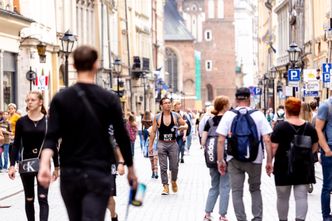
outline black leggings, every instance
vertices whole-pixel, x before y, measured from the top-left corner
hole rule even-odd
[[[37,172],[36,174],[32,174],[26,175],[21,174],[21,178],[24,190],[25,196],[25,207],[27,219],[29,221],[35,221],[34,200],[35,195],[34,190],[34,184],[35,178],[37,179]],[[48,220],[49,208],[47,196],[48,194],[48,188],[45,188],[41,186],[37,180],[37,188],[38,200],[40,208],[40,221],[46,221]]]

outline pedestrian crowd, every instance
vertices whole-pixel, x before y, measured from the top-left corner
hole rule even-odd
[[[211,180],[211,185],[206,199],[204,221],[212,221],[211,215],[218,200],[219,221],[226,221],[230,195],[237,220],[248,221],[243,200],[245,180],[247,176],[252,201],[251,210],[254,221],[263,220],[263,204],[261,192],[261,182],[262,166],[265,158],[265,171],[268,176],[274,175],[277,197],[277,212],[280,221],[288,220],[290,194],[293,189],[296,204],[295,213],[296,221],[305,220],[308,208],[308,193],[315,182],[314,162],[320,161],[323,169],[323,184],[321,196],[322,217],[324,221],[331,221],[330,196],[332,189],[332,97],[319,105],[317,100],[307,104],[294,97],[288,97],[283,105],[279,106],[274,114],[272,108],[262,111],[251,107],[251,94],[249,88],[237,88],[235,96],[236,105],[232,106],[230,99],[226,96],[216,96],[212,106],[207,107],[204,113],[182,108],[182,102],[166,97],[160,99],[160,111],[156,113],[149,111],[139,114],[131,112],[124,116],[118,95],[103,89],[95,84],[95,77],[98,70],[98,54],[94,48],[87,46],[80,46],[73,53],[74,66],[77,71],[77,84],[62,90],[53,97],[48,111],[46,113],[42,92],[30,91],[26,97],[27,115],[21,116],[17,113],[15,104],[9,104],[7,111],[1,112],[0,125],[0,171],[8,170],[9,178],[15,179],[17,169],[23,184],[26,216],[28,221],[35,221],[34,197],[35,180],[37,184],[37,197],[39,204],[39,220],[46,221],[49,213],[48,190],[50,183],[60,177],[60,190],[70,220],[104,220],[106,208],[110,210],[112,221],[119,220],[115,209],[116,177],[124,174],[127,166],[127,176],[131,191],[129,203],[140,205],[142,198],[141,186],[136,176],[133,158],[135,154],[135,143],[139,143],[141,152],[151,163],[151,179],[161,179],[161,195],[167,195],[181,191],[178,181],[179,164],[185,163],[194,137],[198,137]],[[136,200],[135,192],[141,197]]]

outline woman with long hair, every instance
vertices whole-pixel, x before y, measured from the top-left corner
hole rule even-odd
[[[211,180],[211,187],[209,191],[208,196],[206,203],[204,221],[211,221],[211,214],[214,208],[216,201],[220,195],[219,202],[219,212],[220,216],[219,221],[227,221],[226,215],[228,209],[229,197],[230,189],[229,176],[227,172],[223,175],[220,174],[216,166],[215,168],[209,168],[210,172]],[[211,112],[214,116],[208,120],[205,125],[204,130],[202,134],[202,146],[206,148],[209,131],[212,127],[216,128],[223,116],[225,112],[229,110],[230,105],[229,98],[225,96],[218,96],[214,102],[214,108]],[[216,146],[213,148],[217,148]]]
[[[312,153],[318,150],[318,138],[317,133],[314,127],[300,117],[301,105],[301,100],[294,97],[290,97],[285,101],[286,117],[286,121],[277,124],[271,136],[273,156],[275,159],[273,169],[277,194],[277,208],[279,219],[280,221],[284,221],[288,219],[289,199],[292,188],[294,192],[296,210],[296,220],[299,221],[305,220],[308,207],[307,193],[308,195],[308,184],[315,183],[314,167]]]
[[[23,148],[23,153],[22,155],[23,159],[29,159],[38,157],[41,150],[43,141],[45,138],[45,134],[47,126],[46,110],[43,104],[43,95],[37,91],[30,91],[26,99],[28,114],[18,120],[16,124],[15,137],[10,162],[10,168],[8,174],[11,179],[15,179],[15,157],[19,151]],[[27,219],[29,221],[35,221],[34,199],[35,197],[34,188],[34,183],[38,173],[39,172],[34,173],[20,174],[25,194],[25,208]],[[47,197],[48,193],[48,189],[41,186],[37,179],[37,192],[40,209],[39,221],[48,221],[49,207]],[[57,154],[53,157],[55,169],[53,175],[54,181],[58,176],[58,171],[59,167]]]
[[[138,130],[136,120],[134,115],[133,114],[129,114],[127,123],[127,128],[129,135],[131,144],[131,148],[132,156],[134,156],[135,143],[137,134],[138,134]]]

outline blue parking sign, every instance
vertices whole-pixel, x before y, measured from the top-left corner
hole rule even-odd
[[[323,74],[322,79],[323,77],[323,83],[329,83],[330,81],[330,72],[332,68],[332,64],[330,63],[323,63],[322,66]]]
[[[288,72],[288,86],[298,87],[300,80],[300,76],[301,70],[299,69],[289,69]]]
[[[260,87],[255,87],[255,95],[262,95],[262,91]]]

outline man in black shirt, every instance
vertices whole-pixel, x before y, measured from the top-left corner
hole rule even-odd
[[[62,139],[59,152],[61,172],[60,174],[61,178],[60,185],[61,193],[65,203],[70,220],[104,220],[105,213],[112,186],[111,165],[116,162],[108,131],[111,124],[114,129],[114,136],[119,146],[125,162],[128,168],[128,181],[135,189],[137,185],[137,179],[134,170],[129,137],[123,121],[121,105],[118,97],[114,94],[103,89],[95,84],[95,78],[98,68],[98,56],[96,50],[88,46],[80,46],[73,52],[74,65],[77,70],[77,84],[63,90],[54,96],[50,106],[49,115],[49,124],[47,136],[41,158],[40,167],[38,178],[40,183],[44,186],[48,186],[51,180],[50,167],[50,158],[56,150],[58,139]]]

